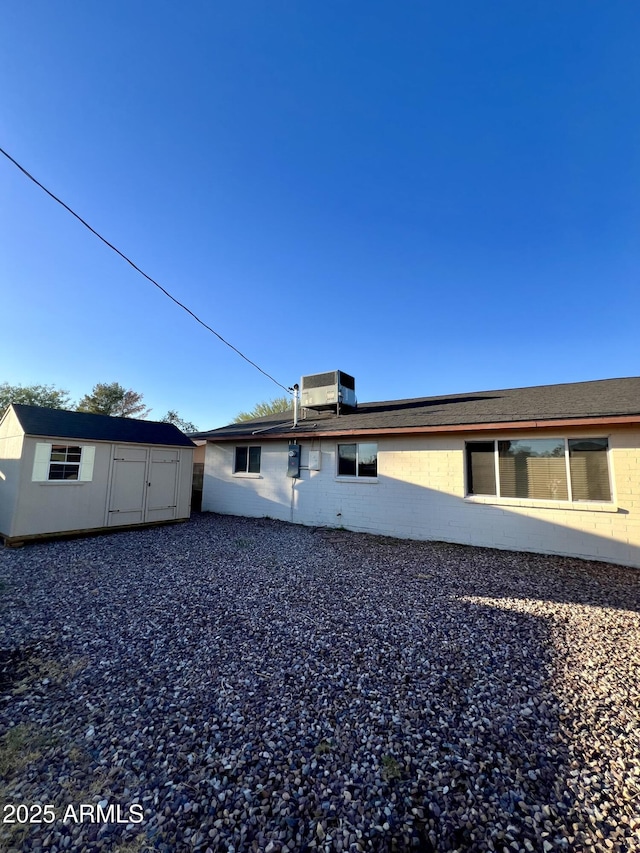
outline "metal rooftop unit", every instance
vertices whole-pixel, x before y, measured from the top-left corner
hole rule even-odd
[[[340,411],[353,410],[357,407],[357,401],[355,393],[355,378],[342,371],[337,370],[301,377],[301,407],[319,411],[332,410],[339,414]]]

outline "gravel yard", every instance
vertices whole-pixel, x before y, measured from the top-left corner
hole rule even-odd
[[[640,851],[640,572],[604,564],[435,543],[414,542],[258,520],[202,514],[185,524],[0,550],[0,849],[23,851],[283,851]],[[36,804],[50,806],[38,825]]]

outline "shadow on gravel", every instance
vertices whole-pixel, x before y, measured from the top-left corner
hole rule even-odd
[[[1,827],[0,839],[20,850],[123,851],[277,853],[304,851],[536,851],[598,849],[632,853],[631,806],[615,776],[617,749],[624,760],[638,735],[631,709],[634,672],[622,674],[618,657],[638,635],[628,631],[639,601],[632,571],[578,561],[298,527],[279,522],[203,515],[180,527],[122,533],[109,538],[50,543],[0,555],[0,574],[16,592],[0,599],[0,646],[9,650],[0,661],[5,682],[0,704],[0,760],[3,802],[53,803],[57,814],[53,826]],[[144,822],[61,821],[65,808],[82,803],[144,806]],[[614,678],[627,684],[627,698],[608,691]],[[584,668],[588,652],[595,663],[590,675]],[[599,659],[592,631],[603,641]]]

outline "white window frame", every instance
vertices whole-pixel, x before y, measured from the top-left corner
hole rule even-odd
[[[255,478],[261,478],[262,464],[262,445],[235,445],[233,453],[233,461],[232,476],[236,477]],[[248,471],[250,459],[250,450],[257,448],[260,452],[260,457],[259,470],[255,472]],[[237,453],[238,449],[246,449],[246,467],[242,470],[236,470],[237,466]]]
[[[378,481],[379,446],[377,441],[364,441],[362,442],[346,441],[336,443],[336,479],[342,481],[354,481],[374,483]],[[358,473],[360,458],[360,446],[364,444],[376,444],[376,473],[374,476],[362,475]],[[355,474],[339,474],[340,459],[339,448],[346,445],[355,445],[356,449],[356,455]]]
[[[486,439],[481,438],[465,440],[464,445],[464,473],[465,499],[476,502],[491,503],[497,499],[502,503],[509,503],[513,505],[544,505],[549,504],[566,507],[571,504],[578,508],[587,508],[596,507],[600,505],[608,509],[615,509],[613,473],[611,461],[611,447],[609,435],[586,436],[582,435],[560,436],[543,436],[544,438],[564,443],[564,453],[567,490],[567,498],[554,499],[515,497],[502,495],[499,466],[500,457],[498,443],[504,440],[533,441],[543,438],[542,436],[520,436],[507,439],[502,438]],[[574,499],[571,475],[569,449],[569,441],[582,439],[586,441],[590,439],[607,439],[607,468],[609,491],[610,497],[608,501],[600,500],[586,500]],[[469,481],[467,446],[476,443],[493,443],[493,452],[495,471],[496,495],[475,494],[468,491]]]
[[[38,442],[35,447],[32,481],[58,485],[66,485],[83,483],[92,481],[95,458],[95,446],[62,441],[52,442]],[[81,457],[78,463],[61,463],[56,460],[52,460],[52,456],[55,448],[63,447],[67,449],[74,447],[80,447]],[[59,479],[50,477],[52,466],[57,464],[78,465],[78,479]]]

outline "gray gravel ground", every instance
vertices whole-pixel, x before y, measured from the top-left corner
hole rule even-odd
[[[0,805],[0,850],[33,851],[290,851],[640,851],[640,572],[597,563],[300,527],[272,521],[201,515],[186,524],[0,551]],[[52,823],[7,823],[13,805],[51,804]]]

